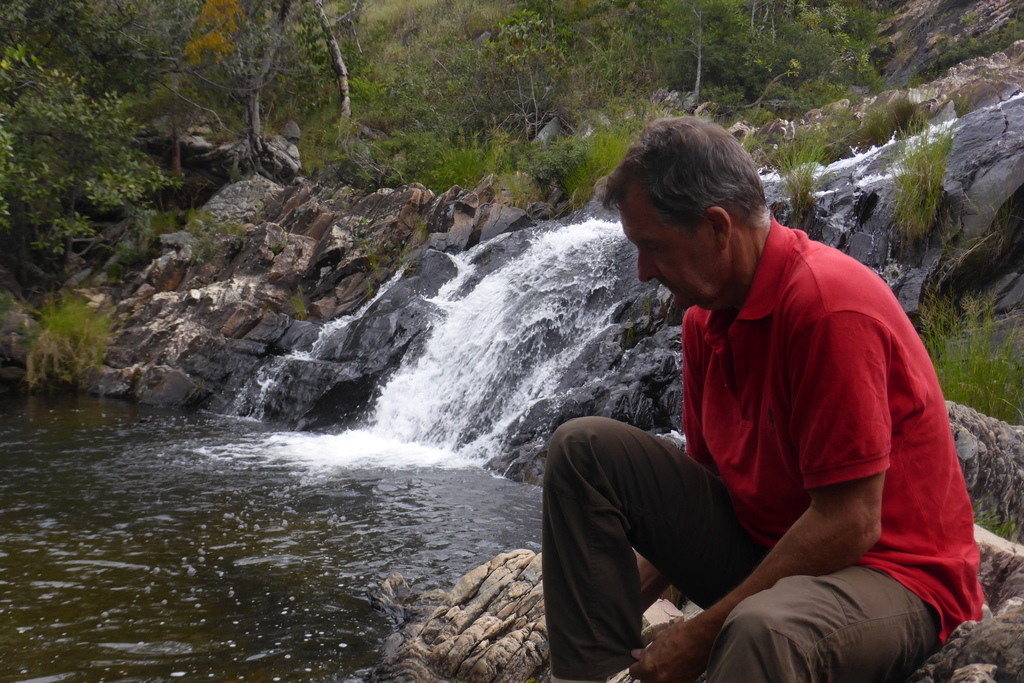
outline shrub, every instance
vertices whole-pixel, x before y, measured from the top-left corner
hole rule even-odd
[[[930,297],[921,309],[922,337],[932,357],[946,399],[967,405],[985,414],[1013,424],[1020,423],[1024,404],[1024,366],[1016,349],[1022,332],[1017,326],[1001,331],[994,318],[994,303],[989,299],[967,298],[959,308],[948,298]]]
[[[946,164],[952,144],[952,128],[930,130],[905,140],[894,165],[893,179],[895,190],[895,204],[894,211],[897,227],[906,242],[919,242],[929,234],[938,216],[941,203]]]
[[[110,329],[110,316],[98,314],[82,298],[72,297],[58,302],[51,298],[43,307],[39,314],[40,328],[38,334],[30,343],[25,382],[30,390],[65,388],[80,389],[93,369],[101,364]]]

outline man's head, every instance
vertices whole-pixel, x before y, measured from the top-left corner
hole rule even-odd
[[[718,206],[728,210],[735,218],[755,226],[767,224],[768,216],[763,187],[754,161],[733,136],[713,122],[693,117],[662,118],[649,124],[608,178],[604,190],[604,206],[610,209],[620,208],[630,187],[635,185],[644,192],[656,216],[665,224],[680,227],[690,226],[704,216],[709,207]]]
[[[739,309],[747,297],[768,232],[769,216],[755,163],[734,138],[716,124],[693,118],[660,119],[649,125],[606,181],[604,206],[619,209],[625,235],[637,248],[638,277],[643,281],[658,280],[673,293],[676,305],[683,307],[694,305],[710,310]]]

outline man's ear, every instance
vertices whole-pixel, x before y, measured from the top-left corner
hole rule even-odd
[[[712,206],[705,212],[705,218],[710,222],[716,242],[720,248],[724,248],[728,243],[731,237],[731,233],[735,227],[735,221],[731,215],[725,208],[718,206]]]

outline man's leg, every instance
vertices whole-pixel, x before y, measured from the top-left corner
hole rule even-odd
[[[619,422],[603,418],[583,418],[561,425],[549,442],[544,487],[543,567],[547,624],[553,674],[561,679],[600,680],[633,664],[629,650],[640,647],[641,599],[634,547],[690,599],[703,607],[715,602],[750,573],[766,551],[752,542],[735,517],[730,500],[720,480],[669,442]]]
[[[745,599],[729,616],[712,652],[708,673],[708,683],[853,683],[903,681],[938,645],[935,615],[927,604],[885,573],[863,567],[851,567],[823,577],[796,576],[780,580],[775,587]]]

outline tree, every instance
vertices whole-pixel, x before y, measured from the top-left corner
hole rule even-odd
[[[343,120],[351,119],[351,109],[349,88],[348,73],[341,51],[332,29],[331,23],[324,9],[323,0],[313,0],[313,4],[317,12],[329,53],[331,67],[337,77],[340,96],[340,113]],[[350,11],[358,13],[360,5],[357,0]]]
[[[281,66],[279,56],[285,41],[285,30],[292,19],[292,0],[206,0],[196,18],[193,36],[184,50],[190,66],[195,69],[208,59],[214,62],[204,77],[207,82],[220,86],[241,104],[242,116],[241,146],[238,152],[240,171],[257,171],[269,177],[274,177],[274,167],[267,168],[264,162],[265,144],[262,133],[262,95],[265,87],[275,79]]]
[[[154,163],[132,144],[136,126],[121,99],[113,95],[93,97],[84,92],[83,79],[56,69],[42,67],[25,47],[7,47],[0,62],[0,117],[2,121],[0,161],[0,204],[8,207],[9,217],[4,221],[20,245],[59,254],[71,252],[77,241],[90,239],[95,231],[83,214],[106,213],[138,200],[168,181]]]

